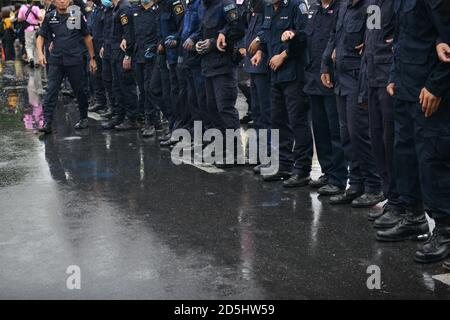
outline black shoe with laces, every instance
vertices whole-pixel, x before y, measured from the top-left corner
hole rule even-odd
[[[403,217],[405,213],[405,211],[395,207],[387,205],[385,205],[381,216],[374,221],[374,225],[373,226],[380,229],[391,228],[398,224]]]
[[[354,208],[369,208],[374,206],[380,202],[384,201],[386,199],[385,198],[382,192],[372,193],[366,192],[359,197],[354,199],[350,205]]]
[[[114,129],[118,131],[123,131],[134,130],[138,128],[137,122],[134,120],[126,119],[126,120],[122,122],[122,123],[115,126]]]
[[[311,179],[309,174],[293,174],[289,179],[283,182],[283,187],[288,188],[293,188],[300,187],[308,185]]]
[[[312,180],[309,182],[309,186],[313,188],[320,188],[328,184],[329,176],[325,174],[323,174],[316,180]]]
[[[376,234],[376,240],[383,242],[396,242],[410,240],[414,240],[419,241],[427,239],[429,234],[429,228],[428,223],[424,214],[418,215],[411,212],[407,211],[404,217],[400,221],[397,225],[392,228],[385,230],[378,231]]]
[[[88,119],[86,118],[82,119],[80,119],[75,125],[75,127],[74,125],[75,130],[80,130],[88,128]]]
[[[333,205],[344,204],[348,204],[352,203],[353,200],[359,197],[362,193],[361,191],[355,190],[350,187],[350,188],[345,191],[344,193],[333,196],[329,199],[329,203]]]
[[[430,238],[424,244],[422,248],[416,252],[414,260],[419,263],[432,263],[441,261],[450,256],[450,226],[443,225],[436,220],[436,226]]]
[[[289,179],[291,175],[291,173],[286,171],[280,171],[275,174],[267,175],[263,175],[263,181],[268,182],[283,181]]]
[[[337,195],[342,194],[345,192],[345,189],[337,187],[337,186],[331,184],[327,184],[324,186],[320,187],[317,191],[319,195],[324,196],[333,196]]]

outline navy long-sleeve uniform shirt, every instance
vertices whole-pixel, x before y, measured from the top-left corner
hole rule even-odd
[[[147,50],[156,55],[156,50],[159,42],[158,37],[158,21],[160,8],[158,4],[155,4],[147,9],[146,9],[141,5],[137,6],[133,11],[133,21],[135,42],[134,55],[134,61],[138,63],[146,63],[145,54]]]
[[[111,58],[114,60],[122,60],[125,55],[132,56],[134,45],[133,30],[132,21],[131,8],[127,0],[120,0],[118,4],[113,8],[112,26],[111,49]],[[125,39],[127,44],[126,52],[124,53],[120,47],[121,42]]]

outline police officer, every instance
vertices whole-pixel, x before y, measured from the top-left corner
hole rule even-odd
[[[394,97],[395,145],[395,157],[398,168],[398,191],[406,212],[404,218],[392,229],[377,232],[377,239],[384,241],[400,241],[419,236],[429,231],[428,225],[424,212],[424,205],[427,212],[437,222],[431,237],[415,255],[415,261],[422,263],[436,262],[445,259],[450,253],[450,174],[450,92],[444,91],[448,84],[444,85],[436,81],[441,73],[449,65],[439,62],[435,47],[440,38],[448,40],[450,29],[448,10],[445,18],[441,17],[441,12],[448,8],[444,1],[418,0],[395,0],[396,25],[394,61],[388,92]]]
[[[152,76],[156,60],[156,52],[158,44],[158,25],[159,5],[154,0],[141,0],[141,3],[133,10],[133,23],[135,40],[134,57],[134,66],[135,74],[139,90],[139,104],[145,114],[145,125],[142,131],[143,137],[149,137],[155,135],[155,126],[159,126],[159,112],[156,105],[151,97],[150,86]]]
[[[49,67],[48,80],[48,86],[43,103],[44,115],[44,126],[39,130],[47,134],[52,133],[52,123],[54,110],[56,106],[59,90],[64,77],[67,76],[77,99],[80,115],[80,121],[75,125],[75,129],[82,129],[87,128],[88,124],[87,114],[88,104],[87,96],[84,91],[84,84],[86,79],[83,79],[83,48],[81,44],[82,39],[87,48],[90,56],[90,71],[95,72],[97,67],[95,60],[92,39],[88,32],[86,23],[78,6],[71,6],[69,9],[70,0],[55,0],[56,9],[47,14],[38,35],[37,43],[37,47],[39,63],[44,66],[48,63]],[[44,44],[45,38],[53,43],[53,49],[48,59],[44,55]]]
[[[165,57],[169,78],[169,82],[163,82],[163,84],[166,88],[165,91],[170,90],[170,95],[171,111],[173,119],[171,130],[175,129],[182,126],[183,116],[186,112],[182,109],[186,107],[185,101],[180,100],[180,92],[178,70],[177,71],[179,50],[180,44],[179,33],[182,23],[185,9],[181,0],[160,0],[160,10],[159,37],[160,42],[158,46],[157,53]],[[171,139],[161,141],[160,145],[166,147],[174,144],[178,141]],[[165,71],[163,68],[161,72]]]
[[[309,62],[305,70],[306,80],[304,92],[308,94],[310,99],[313,129],[315,142],[318,158],[323,174],[318,180],[311,181],[310,186],[314,188],[318,188],[318,194],[326,196],[330,196],[342,193],[346,186],[346,181],[348,172],[340,137],[339,120],[336,103],[336,99],[334,94],[333,89],[325,87],[320,80],[321,75],[320,71],[321,67],[322,57],[327,45],[328,38],[334,26],[335,21],[340,3],[340,0],[320,0],[311,4],[310,9],[310,18],[307,25],[306,32],[308,38],[308,42],[307,46],[308,50]]]
[[[206,108],[206,100],[205,81],[201,72],[200,57],[195,50],[195,43],[198,39],[198,30],[200,27],[201,17],[203,17],[203,8],[201,0],[191,0],[186,2],[186,7],[181,35],[182,51],[182,73],[186,79],[187,91],[187,113],[185,121],[187,124],[188,128],[192,129],[194,121],[202,121],[202,126],[204,130],[213,126]]]
[[[306,63],[306,38],[305,29],[308,18],[308,9],[305,1],[291,0],[268,0],[265,5],[264,20],[260,34],[251,44],[249,49],[250,55],[255,51],[255,47],[260,47],[252,59],[253,65],[260,65],[263,55],[267,55],[271,72],[271,117],[272,129],[279,129],[279,169],[277,173],[263,176],[264,181],[277,181],[284,180],[283,187],[295,187],[307,185],[310,181],[310,175],[313,151],[311,131],[309,123],[309,105],[303,92],[304,80],[304,70]]]
[[[112,62],[111,57],[112,51],[111,46],[112,38],[113,8],[112,0],[102,0],[102,4],[104,8],[98,23],[99,35],[98,40],[100,49],[99,54],[102,64],[102,79],[105,90],[106,90],[109,101],[109,110],[105,112],[101,112],[102,117],[110,119],[116,114],[118,114],[118,110],[116,95],[113,91],[112,86]]]
[[[234,108],[237,98],[237,69],[235,45],[244,35],[245,31],[241,22],[240,17],[234,0],[203,0],[205,10],[201,25],[201,35],[199,40],[196,44],[196,50],[202,57],[201,65],[203,74],[205,78],[206,96],[206,101],[209,114],[215,128],[225,132],[225,129],[237,129],[240,127],[238,111]],[[223,154],[224,158],[227,154]]]
[[[381,183],[380,178],[376,171],[375,163],[371,148],[369,130],[369,116],[367,108],[358,105],[359,89],[359,77],[361,62],[361,50],[363,45],[365,30],[366,14],[369,0],[343,0],[340,5],[336,22],[323,57],[322,68],[322,83],[329,88],[334,86],[337,97],[337,103],[341,132],[341,139],[347,160],[350,164],[349,187],[344,193],[330,198],[330,204],[337,204],[352,203],[352,207],[370,207],[385,199],[381,190]],[[333,51],[335,55],[335,80],[333,85],[330,74],[333,69]]]
[[[113,118],[109,121],[103,124],[103,129],[115,129],[121,131],[126,130],[137,129],[137,90],[135,80],[132,69],[132,57],[134,45],[133,41],[132,18],[130,5],[127,0],[113,0],[113,6],[111,50],[112,82],[113,89],[117,103],[116,111]]]
[[[95,56],[98,69],[96,73],[92,78],[92,83],[94,90],[94,94],[96,103],[91,107],[88,110],[92,112],[101,112],[106,110],[107,106],[107,101],[106,92],[102,77],[102,61],[99,52],[100,52],[103,34],[103,16],[105,8],[102,4],[100,0],[95,0],[94,5],[92,11],[88,17],[88,25],[93,39]]]
[[[367,97],[368,101],[371,144],[377,167],[382,182],[383,192],[387,201],[382,211],[376,211],[369,215],[369,220],[376,220],[374,226],[378,228],[387,228],[395,226],[401,218],[403,211],[400,205],[399,195],[396,189],[396,178],[394,174],[394,160],[393,156],[394,138],[393,101],[385,89],[388,81],[389,72],[393,59],[393,50],[392,45],[395,26],[394,25],[393,0],[369,0],[370,9],[368,17],[364,43],[364,52],[361,70],[360,83],[360,88],[367,88]]]
[[[264,19],[264,0],[253,0],[248,3],[249,9],[245,16],[246,22],[246,33],[244,38],[240,43],[239,53],[244,57],[244,71],[250,75],[250,79],[251,109],[255,130],[264,129],[270,130],[271,126],[271,112],[270,89],[270,72],[268,66],[268,58],[266,54],[262,61],[256,66],[251,63],[251,58],[254,56],[249,53],[247,55],[247,49],[251,43],[258,35],[261,30]],[[259,175],[261,166],[267,165],[260,163],[252,170]]]

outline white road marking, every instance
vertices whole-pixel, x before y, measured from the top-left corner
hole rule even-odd
[[[444,274],[436,275],[432,276],[432,278],[441,282],[449,286],[450,286],[450,273],[446,273],[448,274]]]

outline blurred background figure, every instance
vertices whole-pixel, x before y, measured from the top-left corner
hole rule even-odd
[[[14,23],[16,19],[15,16],[14,7],[7,7],[2,9],[1,14],[2,20],[1,25],[1,31],[2,47],[3,51],[2,56],[5,62],[14,61],[15,55],[14,43],[16,36],[15,37]]]
[[[39,24],[42,19],[40,10],[38,6],[33,5],[32,0],[27,0],[27,4],[22,5],[19,11],[18,16],[18,20],[20,23],[20,29],[23,30],[25,37],[25,47],[27,56],[27,60],[31,67],[34,67],[34,62],[36,59],[36,39],[37,31],[39,28]]]

